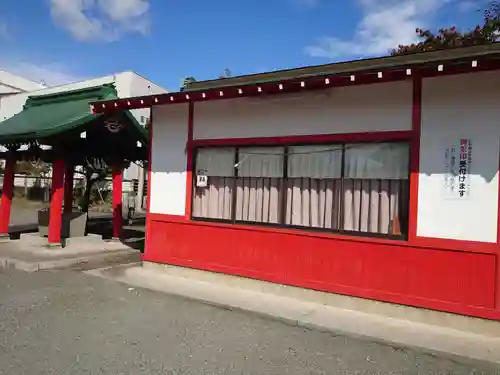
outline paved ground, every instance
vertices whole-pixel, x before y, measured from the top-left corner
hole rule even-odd
[[[17,271],[1,271],[0,277],[0,374],[215,374],[427,374],[489,374],[500,374],[500,368],[484,363],[466,364],[354,339],[312,331],[257,317],[250,314],[233,312],[147,290],[131,289],[124,285],[74,271],[57,271],[28,274]]]
[[[23,233],[27,233],[37,231],[38,216],[37,210],[47,205],[46,204],[35,202],[19,201],[14,199],[10,220],[9,232],[18,234]],[[143,250],[143,245],[145,218],[145,212],[136,213],[131,226],[124,225],[124,236],[130,246],[139,249]],[[111,220],[112,214],[108,212],[91,211],[89,213],[90,222],[89,223],[89,232],[110,237],[112,233],[112,224]]]

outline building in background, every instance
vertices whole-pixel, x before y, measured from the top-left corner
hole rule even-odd
[[[5,71],[0,70],[0,98],[9,95],[20,93],[28,92],[43,89],[47,87],[44,84],[32,81],[23,77],[18,76]]]
[[[38,90],[45,88],[46,86],[42,84],[8,72],[0,70],[0,111],[2,103],[1,99],[6,96],[10,95]],[[0,160],[0,167],[4,169],[5,162],[4,160]]]
[[[153,107],[149,205],[144,260],[242,276],[347,295],[500,320],[500,234],[499,205],[500,105],[500,44],[496,44],[332,64],[203,82],[194,82],[181,92],[90,104],[95,112],[101,112]]]
[[[86,88],[97,87],[106,84],[114,83],[119,97],[123,98],[146,95],[166,93],[168,91],[134,72],[129,71],[116,74],[58,86],[48,87],[35,83],[31,86],[25,82],[23,88],[32,90],[21,90],[19,87],[17,92],[13,92],[8,95],[0,96],[0,122],[7,119],[22,111],[24,105],[28,97],[42,95],[51,94]],[[128,169],[124,170],[123,181],[124,179],[124,191],[127,192],[135,188],[137,192],[135,204],[136,210],[140,210],[145,207],[146,175],[144,168],[138,165],[132,164]],[[134,116],[142,126],[146,126],[149,122],[150,114],[150,108],[143,108],[131,111]],[[14,80],[6,82],[6,92],[8,87],[13,86]],[[18,179],[17,184],[25,185],[24,179]],[[28,81],[17,76],[19,82]],[[5,77],[16,77],[6,73],[5,73]],[[2,82],[2,76],[0,73],[0,82]]]

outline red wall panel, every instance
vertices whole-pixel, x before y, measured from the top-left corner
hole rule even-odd
[[[495,308],[496,254],[416,247],[402,242],[345,238],[338,236],[305,234],[295,231],[265,229],[241,226],[237,227],[210,223],[191,222],[182,219],[172,220],[167,216],[155,215],[149,218],[150,231],[144,259],[151,261],[203,269],[332,292],[491,318],[500,319],[500,314]]]

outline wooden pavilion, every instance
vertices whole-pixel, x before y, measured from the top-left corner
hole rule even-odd
[[[148,139],[147,132],[129,111],[111,115],[91,114],[89,103],[98,100],[110,100],[118,98],[114,85],[101,86],[47,95],[29,97],[20,113],[0,123],[0,143],[5,151],[0,154],[0,158],[6,159],[0,210],[0,235],[8,236],[14,184],[15,166],[18,160],[40,160],[52,164],[50,207],[50,219],[48,235],[48,243],[56,246],[62,243],[61,229],[63,212],[71,212],[73,200],[73,186],[74,168],[88,163],[104,163],[112,168],[113,204],[113,237],[120,238],[123,224],[122,211],[122,171],[130,162],[147,160]]]

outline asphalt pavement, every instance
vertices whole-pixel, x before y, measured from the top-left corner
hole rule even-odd
[[[130,287],[116,282],[69,270],[31,273],[9,270],[0,273],[0,374],[217,374],[342,374],[346,375],[379,374],[468,374],[500,374],[500,367],[486,363],[461,362],[365,341],[291,326],[247,313],[230,311],[162,293]]]

